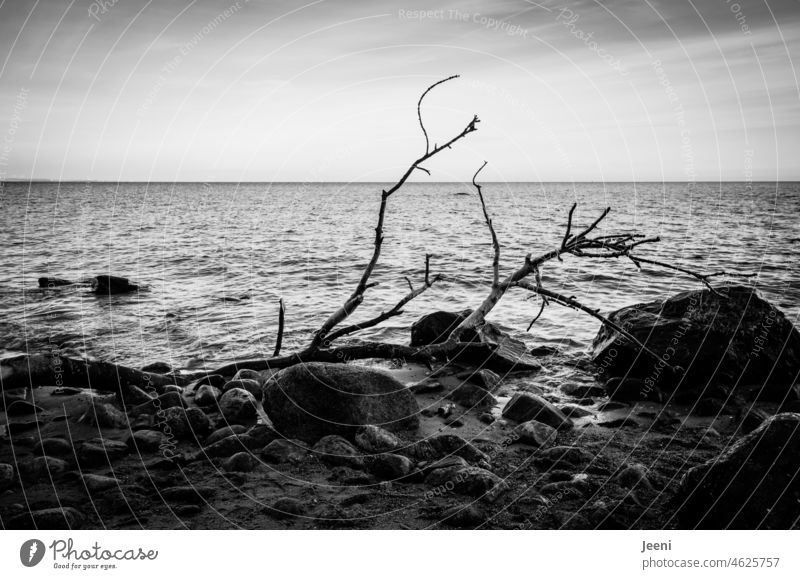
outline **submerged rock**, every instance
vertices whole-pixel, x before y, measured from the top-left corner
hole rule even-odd
[[[627,376],[644,380],[646,385],[670,389],[676,385],[682,375],[669,373],[667,364],[681,367],[684,373],[680,388],[691,388],[714,381],[728,385],[763,385],[762,395],[767,398],[782,400],[800,371],[800,335],[783,313],[764,300],[753,288],[737,285],[728,285],[716,288],[723,298],[706,289],[680,293],[667,299],[626,307],[611,313],[608,318],[624,328],[663,359],[659,362],[640,352],[638,347],[607,326],[602,326],[593,343],[593,358],[603,377]]]
[[[796,525],[800,512],[800,413],[783,413],[769,418],[755,430],[737,441],[719,456],[704,464],[689,469],[683,477],[675,501],[678,511],[678,520],[682,528],[725,529],[789,529]]]
[[[265,387],[265,409],[276,428],[283,436],[313,442],[328,434],[339,434],[351,438],[364,425],[376,425],[393,432],[415,432],[419,425],[419,409],[413,394],[401,383],[386,373],[366,367],[323,363],[307,363],[290,367],[279,372]]]
[[[411,325],[411,346],[416,347],[445,342],[453,330],[471,314],[472,310],[467,309],[461,312],[438,311],[425,315]],[[478,342],[479,338],[476,332],[472,330],[466,330],[460,340],[464,342]]]
[[[102,295],[109,295],[134,292],[139,290],[139,286],[135,284],[131,284],[127,278],[108,275],[97,275],[92,281],[92,289],[95,294]]]

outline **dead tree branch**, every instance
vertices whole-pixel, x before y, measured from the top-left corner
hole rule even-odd
[[[273,357],[277,357],[280,353],[282,347],[282,343],[284,331],[285,313],[285,307],[284,303],[283,298],[280,298],[279,303],[279,308],[278,331],[275,345],[273,353]]]

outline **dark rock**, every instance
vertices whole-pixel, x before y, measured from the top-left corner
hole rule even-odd
[[[58,387],[51,391],[51,396],[71,396],[80,394],[84,391],[82,389],[75,387]]]
[[[439,468],[431,471],[425,480],[425,484],[434,488],[427,493],[437,494],[438,490],[440,494],[450,491],[476,497],[484,496],[491,501],[507,489],[507,485],[498,476],[482,468],[469,466],[467,467],[459,467]]]
[[[560,353],[557,348],[550,346],[537,346],[529,349],[529,354],[536,357],[545,357]]]
[[[92,289],[95,294],[102,295],[109,295],[133,292],[138,291],[139,286],[130,283],[128,279],[116,276],[106,275],[97,275],[92,281]]]
[[[184,486],[177,486],[164,489],[160,491],[161,496],[166,500],[181,503],[190,503],[195,504],[204,503],[216,494],[216,489],[210,486],[192,485],[186,485]]]
[[[700,400],[693,406],[692,411],[696,416],[713,417],[717,417],[724,413],[726,409],[726,401],[715,398],[705,398]]]
[[[490,392],[494,391],[500,384],[501,380],[498,375],[490,370],[483,369],[479,370],[469,370],[456,374],[455,377],[473,384],[477,385]]]
[[[400,480],[409,475],[414,469],[414,464],[409,458],[396,454],[387,453],[376,456],[370,460],[368,467],[369,472],[382,479],[389,480]]]
[[[0,463],[0,492],[13,485],[15,481],[14,473],[14,469],[12,465],[5,463]]]
[[[254,450],[258,448],[258,443],[246,434],[229,436],[212,444],[206,446],[202,449],[201,453],[210,458],[221,457],[228,457],[238,452]]]
[[[260,462],[249,452],[238,452],[224,461],[223,466],[224,470],[231,472],[251,472]]]
[[[364,464],[364,459],[360,452],[351,444],[345,439],[337,435],[328,435],[319,440],[313,447],[312,450],[322,462],[332,466],[346,466],[355,469],[363,468]]]
[[[502,414],[505,418],[518,422],[526,422],[530,420],[536,420],[557,429],[569,429],[573,427],[573,422],[552,404],[540,396],[527,393],[516,393],[503,409]]]
[[[259,383],[260,386],[263,386],[267,381],[263,375],[259,372],[254,370],[248,369],[241,369],[236,373],[232,379],[233,381],[242,380],[253,380]]]
[[[575,466],[590,462],[594,459],[594,455],[590,452],[579,447],[571,446],[557,446],[539,450],[536,455],[537,463],[543,463],[552,468],[568,466]]]
[[[257,402],[254,396],[246,390],[239,388],[233,388],[223,393],[219,400],[219,407],[223,417],[229,424],[240,424],[250,422],[257,414]]]
[[[248,391],[257,400],[261,400],[263,394],[261,385],[258,381],[251,379],[238,379],[227,382],[223,387],[222,392],[224,393],[232,389],[237,388]]]
[[[155,414],[173,407],[185,407],[186,403],[181,394],[173,391],[174,392],[167,392],[134,407],[130,411],[131,416],[137,416],[141,414]]]
[[[96,493],[119,487],[119,482],[115,478],[93,474],[83,474],[82,479],[83,483],[89,492]]]
[[[33,446],[33,453],[37,455],[44,455],[57,457],[66,456],[71,456],[73,453],[73,447],[71,443],[65,439],[56,437],[44,438]]]
[[[83,515],[73,507],[56,507],[32,511],[28,511],[10,518],[5,529],[30,530],[69,530],[80,529],[84,519]],[[4,524],[7,522],[4,517]]]
[[[676,500],[680,528],[724,529],[791,529],[800,516],[800,486],[797,475],[800,470],[800,414],[784,413],[773,416],[729,447],[719,456],[704,464],[691,468],[683,477]]]
[[[440,434],[423,441],[433,450],[433,456],[427,458],[439,458],[450,455],[460,456],[468,462],[472,464],[483,464],[488,465],[490,459],[488,455],[478,449],[471,443],[459,436],[454,434]]]
[[[139,452],[157,452],[162,446],[167,444],[168,438],[164,433],[153,430],[138,430],[132,434],[128,441],[128,445],[133,449]]]
[[[270,514],[275,517],[283,519],[286,518],[300,517],[306,515],[307,509],[304,503],[296,499],[289,497],[282,497],[273,502],[269,509]]]
[[[197,390],[200,386],[205,385],[209,385],[219,389],[221,389],[227,381],[224,377],[218,374],[208,374],[195,381],[190,387],[191,390]]]
[[[73,285],[72,281],[61,278],[53,277],[39,277],[38,280],[38,285],[40,288],[51,289],[55,287],[60,287],[64,286]]]
[[[566,404],[558,407],[561,412],[567,417],[571,419],[578,419],[583,418],[589,416],[593,416],[595,413],[584,408],[580,406],[572,404]]]
[[[610,398],[615,401],[649,401],[662,402],[662,394],[660,390],[652,385],[648,385],[644,380],[638,378],[624,377],[614,377],[607,381],[605,387],[607,393]]]
[[[411,325],[411,340],[410,345],[414,347],[422,346],[445,342],[453,330],[472,313],[472,310],[465,310],[459,313],[440,311],[425,315]],[[476,332],[467,329],[461,337],[461,342],[478,342],[479,338]]]
[[[739,426],[742,433],[747,434],[755,430],[763,423],[771,417],[771,415],[763,410],[751,406],[744,411],[743,415],[740,413]]]
[[[452,527],[462,529],[475,529],[481,526],[486,520],[486,516],[479,508],[472,504],[466,505],[457,505],[449,508],[444,511],[441,516],[441,523],[445,524]]]
[[[427,462],[420,463],[419,465],[424,475],[427,475],[434,470],[442,468],[451,468],[455,467],[464,468],[470,465],[460,456],[451,455],[442,458]]]
[[[640,427],[639,423],[635,420],[631,418],[619,418],[597,423],[597,426],[608,428],[638,428]]]
[[[271,442],[262,449],[261,454],[264,460],[273,463],[300,463],[308,456],[309,450],[307,446],[301,441],[297,440],[289,440],[279,439]]]
[[[79,448],[77,454],[80,465],[84,467],[103,466],[110,464],[110,462],[118,459],[128,454],[129,450],[128,446],[123,442],[107,439],[97,438],[83,443]]]
[[[448,398],[461,405],[468,408],[482,408],[491,407],[497,404],[497,400],[488,390],[481,386],[468,382],[464,382],[448,394]]]
[[[182,440],[196,440],[203,439],[208,435],[211,430],[211,424],[207,416],[200,410],[196,408],[192,408],[173,407],[165,410],[160,418],[159,424],[164,432],[169,436],[173,436]]]
[[[614,477],[615,482],[624,488],[635,489],[637,488],[652,491],[654,490],[648,476],[648,470],[643,464],[631,464],[623,467]]]
[[[248,431],[248,427],[241,425],[230,425],[218,429],[210,434],[206,441],[206,445],[213,444],[230,436],[235,435],[243,434]]]
[[[403,441],[391,432],[373,425],[368,425],[359,429],[355,436],[355,441],[356,445],[367,453],[372,454],[377,454],[395,451],[403,446]]]
[[[716,382],[732,386],[754,384],[765,385],[760,394],[765,398],[781,400],[793,384],[800,370],[800,335],[783,313],[764,300],[752,288],[739,285],[727,285],[716,288],[723,298],[706,289],[681,293],[666,299],[623,308],[610,314],[609,319],[623,327],[663,359],[664,365],[639,352],[639,348],[612,329],[604,325],[594,340],[593,357],[596,364],[602,368],[605,376],[630,376],[642,379],[652,385],[669,388],[676,386],[682,375],[669,373],[666,364],[682,367],[684,372],[681,388]]]
[[[259,448],[268,444],[274,440],[279,439],[280,435],[268,424],[256,424],[247,431],[247,435],[255,441]]]
[[[570,396],[578,398],[605,397],[606,395],[606,390],[603,386],[597,385],[575,384],[566,384],[561,386],[561,391]]]
[[[216,387],[205,384],[198,388],[195,394],[195,404],[201,407],[207,407],[216,405],[223,392]]]
[[[413,394],[418,395],[441,391],[443,387],[441,383],[433,380],[426,379],[408,386],[408,388]]]
[[[495,422],[495,418],[492,414],[488,412],[485,412],[480,414],[479,419],[482,423],[489,425]]]
[[[546,447],[552,445],[555,441],[557,437],[557,430],[552,427],[535,420],[531,420],[522,423],[515,427],[513,432],[518,442],[538,447]]]
[[[598,412],[609,412],[622,409],[630,407],[625,403],[614,401],[610,401],[600,404],[598,407]]]
[[[20,435],[23,433],[33,429],[40,429],[44,424],[44,422],[37,420],[30,420],[32,421],[16,422],[12,422],[5,425],[8,435],[18,441]]]
[[[51,477],[57,477],[66,473],[69,469],[69,464],[65,461],[60,459],[47,456],[23,459],[17,463],[18,470],[23,479],[30,481],[42,482],[49,481]]]
[[[445,404],[444,406],[440,406],[436,411],[436,415],[446,418],[450,416],[456,409],[456,406],[453,404]]]
[[[95,424],[103,428],[126,429],[129,425],[128,417],[125,413],[108,403],[102,404],[90,404],[85,413],[79,418],[79,422],[90,424]]]
[[[161,374],[166,374],[172,371],[172,369],[170,365],[164,362],[155,362],[142,367],[140,371]]]
[[[281,435],[313,442],[328,434],[339,434],[352,438],[361,426],[373,424],[394,432],[416,431],[419,425],[419,409],[413,394],[406,389],[404,385],[385,373],[365,367],[338,364],[318,363],[305,363],[296,365],[278,372],[265,388],[265,410]]]
[[[9,416],[22,416],[44,412],[42,408],[32,403],[25,400],[15,400],[6,406],[5,412]]]

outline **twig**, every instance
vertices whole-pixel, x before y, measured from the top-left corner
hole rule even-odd
[[[421,106],[424,98],[433,88],[444,83],[459,77],[461,75],[453,75],[435,83],[427,88],[420,97],[417,108],[419,123],[425,138],[426,145],[425,149],[426,155],[429,151],[429,141],[427,133],[422,120],[421,111]],[[425,169],[421,169],[427,171]]]
[[[487,164],[486,160],[480,167],[473,176],[472,183],[478,193],[486,223],[490,231],[494,251],[493,264],[493,282],[492,287],[497,287],[499,284],[499,271],[500,245],[493,225],[492,220],[489,216],[484,198],[482,194],[482,188],[476,181],[477,176]]]
[[[283,298],[280,298],[279,303],[279,308],[278,331],[274,350],[273,357],[279,356],[282,347],[282,343],[284,331],[285,311],[285,307]]]

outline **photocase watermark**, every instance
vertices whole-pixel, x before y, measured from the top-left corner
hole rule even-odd
[[[565,487],[550,498],[541,497],[542,503],[530,516],[525,519],[522,529],[525,530],[529,529],[539,522],[546,515],[551,512],[553,508],[572,494],[579,495],[580,493],[574,487]]]
[[[730,11],[734,16],[738,24],[741,31],[745,35],[753,35],[742,8],[740,2],[731,0],[725,0],[725,2],[729,7]]]
[[[754,345],[748,356],[749,358],[753,358],[759,356],[766,345],[768,336],[774,325],[777,320],[777,310],[771,306],[769,311],[760,324],[760,330],[754,340]]]
[[[623,76],[627,76],[628,72],[625,68],[620,60],[608,51],[600,46],[599,42],[594,37],[594,32],[586,32],[575,24],[580,20],[580,15],[570,8],[565,7],[557,8],[558,14],[555,21],[566,27],[574,37],[582,41],[587,48],[599,57],[614,70]]]
[[[45,556],[46,550],[44,543],[37,539],[30,539],[23,543],[20,549],[20,562],[26,567],[33,567],[39,564]]]
[[[101,21],[101,16],[105,15],[116,5],[119,0],[95,0],[88,8],[88,16],[99,22]]]
[[[8,126],[5,133],[0,151],[0,187],[4,186],[9,160],[10,156],[19,126],[22,119],[22,115],[26,108],[28,103],[29,89],[22,87],[17,93]]]
[[[465,22],[471,22],[489,30],[501,32],[509,36],[518,36],[527,39],[529,31],[525,28],[502,19],[498,19],[478,12],[468,12],[457,9],[447,9],[425,10],[411,9],[413,10],[398,9],[398,18],[406,20],[416,20],[420,21],[429,20],[447,20]]]

